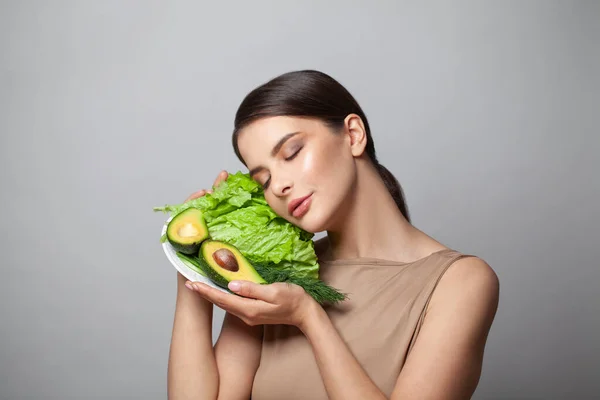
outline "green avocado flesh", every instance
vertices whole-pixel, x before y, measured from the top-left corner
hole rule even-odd
[[[237,248],[229,244],[223,242],[211,240],[205,240],[201,245],[198,257],[207,276],[216,284],[224,288],[228,288],[228,283],[234,280],[244,280],[256,283],[267,283],[259,274],[251,263],[241,254]]]
[[[184,254],[196,254],[201,244],[209,236],[208,229],[201,210],[194,208],[189,208],[174,217],[168,224],[166,232],[167,239],[174,248]]]

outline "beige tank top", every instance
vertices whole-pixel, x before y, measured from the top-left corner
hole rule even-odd
[[[372,380],[386,396],[390,396],[406,359],[417,337],[423,321],[426,307],[441,276],[454,261],[467,256],[447,248],[414,262],[406,263],[370,258],[361,258],[320,262],[320,279],[350,295],[347,301],[337,305],[324,307],[332,322],[354,356]],[[324,400],[328,398],[311,346],[305,336],[297,327],[288,325],[265,325],[260,364],[255,376],[251,400]]]

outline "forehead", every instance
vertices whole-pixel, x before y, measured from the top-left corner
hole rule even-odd
[[[269,157],[272,149],[285,135],[295,132],[301,132],[301,134],[294,137],[313,135],[316,131],[324,128],[323,124],[320,120],[299,117],[279,116],[274,117],[268,117],[257,120],[248,125],[239,133],[238,140],[238,147],[241,154],[248,167],[252,167]]]

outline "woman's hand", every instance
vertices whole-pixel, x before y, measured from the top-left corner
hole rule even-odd
[[[239,295],[226,293],[199,282],[187,282],[186,286],[219,307],[243,320],[246,324],[252,326],[266,324],[278,324],[293,325],[302,329],[310,317],[311,312],[318,303],[300,286],[289,283],[258,284],[249,281],[237,280],[229,283],[229,289]]]
[[[184,202],[204,196],[207,193],[212,193],[213,191],[221,182],[226,180],[228,176],[228,172],[224,170],[219,173],[219,174],[213,184],[212,189],[207,190],[205,189],[200,190],[191,194]]]

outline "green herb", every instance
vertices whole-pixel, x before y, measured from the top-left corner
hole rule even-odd
[[[269,284],[277,282],[285,282],[295,284],[300,286],[320,304],[329,303],[334,304],[345,300],[348,298],[347,294],[341,292],[318,279],[302,276],[296,276],[288,270],[283,270],[258,264],[253,264],[253,265],[257,271]]]

